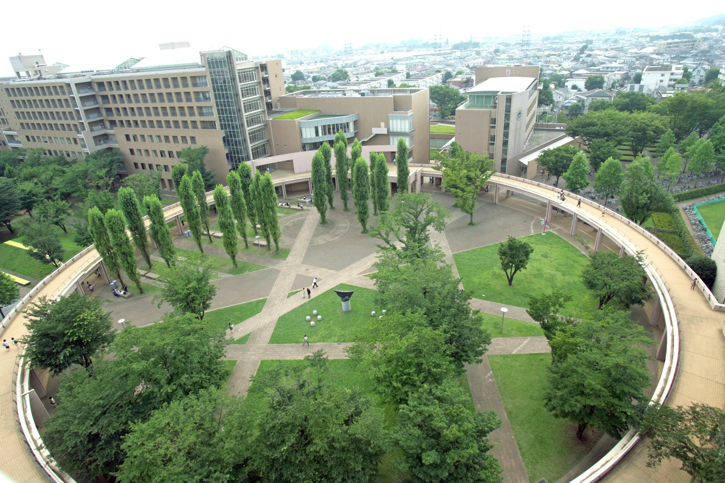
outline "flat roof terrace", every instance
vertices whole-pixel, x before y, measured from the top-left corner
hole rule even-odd
[[[287,94],[282,97],[316,97],[320,98],[329,97],[388,97],[396,95],[412,95],[425,89],[419,88],[378,89],[342,89],[331,89],[309,90],[298,91],[293,93]]]

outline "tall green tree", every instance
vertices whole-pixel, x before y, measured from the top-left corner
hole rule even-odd
[[[119,210],[112,209],[107,212],[105,216],[105,222],[107,227],[114,253],[117,253],[121,266],[126,274],[134,283],[142,295],[144,293],[140,280],[140,275],[137,269],[137,262],[133,248],[127,235],[123,215]]]
[[[587,77],[585,83],[585,87],[586,91],[598,89],[604,89],[606,81],[603,75],[591,75]]]
[[[210,243],[212,243],[209,214],[209,206],[207,202],[206,193],[204,185],[204,181],[199,171],[195,171],[192,176],[192,187],[199,209],[199,213],[202,227],[207,233]]]
[[[218,185],[215,189],[213,195],[218,214],[218,224],[222,232],[222,240],[224,248],[232,261],[234,268],[238,267],[236,259],[238,251],[237,234],[232,213],[226,191],[222,185]]]
[[[33,258],[44,264],[52,264],[56,267],[60,266],[63,260],[65,251],[59,236],[51,225],[37,221],[27,224],[23,231],[23,242],[28,247],[27,254]]]
[[[609,157],[602,165],[596,175],[593,186],[595,191],[605,194],[605,207],[606,207],[609,197],[618,195],[624,178],[624,172],[621,163],[617,160]]]
[[[229,188],[230,198],[230,204],[233,215],[237,223],[237,230],[241,235],[245,244],[245,248],[249,248],[247,236],[247,209],[240,177],[237,172],[231,171],[227,176],[227,180]]]
[[[257,220],[260,226],[261,236],[265,238],[268,249],[271,247],[271,235],[268,224],[269,213],[267,212],[262,191],[261,189],[262,175],[260,171],[256,171],[250,190],[254,204]],[[274,217],[277,216],[275,211]]]
[[[334,209],[333,203],[334,199],[334,193],[335,189],[333,181],[331,159],[332,155],[332,151],[329,144],[325,141],[319,149],[323,157],[325,169],[326,181],[326,191],[328,202],[330,209]]]
[[[398,193],[407,193],[409,189],[409,179],[410,173],[408,165],[408,146],[403,138],[398,138],[396,157],[397,175],[397,187]]]
[[[657,142],[665,132],[665,121],[660,115],[649,112],[635,112],[630,115],[628,120],[629,134],[629,139],[631,143],[633,156],[636,156],[643,153],[645,148]]]
[[[154,171],[150,174],[142,173],[136,173],[123,179],[122,183],[124,187],[133,189],[139,203],[142,203],[142,201],[145,196],[154,195],[160,198],[160,187],[161,171]]]
[[[222,358],[226,344],[222,334],[211,335],[206,324],[190,315],[177,317],[165,316],[161,323],[141,329],[132,326],[117,334],[108,351],[114,358],[105,361],[100,356],[94,366],[94,376],[89,377],[81,371],[76,372],[61,382],[56,413],[45,422],[44,442],[52,453],[54,458],[63,469],[89,481],[99,477],[109,480],[119,469],[126,455],[123,449],[124,438],[131,430],[133,425],[147,421],[155,411],[174,401],[180,400],[210,388],[221,388],[229,375]]]
[[[14,232],[12,226],[12,219],[21,209],[21,194],[16,185],[15,180],[5,177],[0,177],[0,199],[2,199],[2,203],[0,203],[0,223],[4,224],[12,235]]]
[[[106,227],[104,216],[96,206],[88,210],[89,231],[93,238],[94,246],[96,250],[100,255],[107,270],[123,285],[125,284],[121,275],[121,266],[118,254],[114,250],[111,243],[108,231]]]
[[[209,151],[209,149],[205,146],[200,146],[195,148],[191,147],[185,148],[181,150],[179,157],[185,161],[187,165],[187,174],[190,175],[195,172],[199,172],[203,180],[203,188],[205,192],[213,190],[215,185],[214,175],[206,169],[205,158]]]
[[[358,220],[361,224],[363,233],[367,233],[367,224],[369,217],[369,207],[368,203],[370,190],[368,170],[368,166],[364,159],[360,158],[353,167],[354,174],[353,179],[353,196]]]
[[[428,253],[427,249],[430,242],[429,228],[440,233],[445,229],[447,219],[451,216],[447,209],[437,200],[426,193],[402,193],[393,197],[390,211],[383,213],[379,223],[372,229],[372,236],[381,240],[386,245],[378,245],[380,249],[395,251],[399,249],[416,258],[424,258]]]
[[[596,173],[607,159],[612,158],[618,161],[620,154],[616,147],[616,145],[603,139],[594,139],[592,142],[588,152],[589,156],[589,164],[592,170]]]
[[[256,207],[255,202],[252,196],[252,191],[251,187],[253,182],[253,178],[251,166],[247,162],[241,163],[236,172],[239,174],[245,201],[247,212],[246,210],[247,216],[254,230],[255,236],[258,234],[257,228],[258,220],[256,214]]]
[[[172,167],[172,179],[175,188],[178,192],[183,178],[187,173],[188,169],[186,164],[182,163],[178,163]]]
[[[312,162],[312,179],[313,189],[316,196],[313,197],[313,202],[318,211],[321,219],[320,224],[326,224],[326,216],[328,200],[326,190],[327,186],[326,177],[326,171],[324,161],[324,157],[320,151],[318,150],[314,156]]]
[[[44,223],[56,225],[62,229],[64,233],[67,233],[66,225],[67,221],[71,214],[69,203],[61,200],[54,200],[42,200],[35,208],[35,214],[38,221]]]
[[[348,172],[349,170],[347,152],[347,144],[337,140],[338,136],[336,134],[336,141],[334,146],[334,150],[336,162],[336,175],[339,189],[344,211],[348,211],[349,187],[349,181]],[[342,137],[344,140],[344,135]]]
[[[441,117],[446,118],[455,114],[456,108],[466,100],[466,97],[457,89],[453,87],[445,85],[439,85],[429,87],[430,100],[436,104],[441,110]]]
[[[712,144],[708,139],[699,144],[691,159],[690,166],[691,172],[697,176],[699,176],[714,169],[715,165],[715,152]]]
[[[475,153],[466,152],[454,141],[450,157],[441,159],[440,166],[436,168],[442,172],[443,178],[443,186],[454,195],[457,206],[465,213],[469,214],[470,218],[469,225],[474,226],[473,217],[478,195],[494,172],[494,161],[489,159],[488,155],[480,156]]]
[[[25,345],[25,355],[33,366],[48,370],[53,376],[57,376],[74,364],[78,364],[89,370],[93,363],[92,359],[99,350],[113,341],[114,335],[110,313],[102,308],[102,300],[72,292],[67,296],[52,300],[42,297],[27,310],[27,316],[29,333],[19,341]]]
[[[639,225],[645,222],[653,211],[668,211],[673,202],[671,197],[666,192],[663,186],[656,180],[652,166],[648,157],[638,156],[625,171],[624,178],[620,190],[620,199],[625,215]]]
[[[555,289],[550,293],[539,296],[529,295],[527,313],[532,319],[540,324],[546,338],[550,343],[559,331],[576,322],[574,318],[564,316],[560,313],[567,303],[572,300],[572,296],[564,293],[557,289]],[[556,354],[554,354],[554,360],[557,360]]]
[[[498,254],[501,261],[501,268],[505,272],[508,282],[511,287],[514,276],[518,271],[526,269],[531,254],[534,250],[531,245],[512,236],[509,236],[507,241],[501,244],[498,249]]]
[[[150,221],[150,236],[157,246],[161,257],[165,260],[167,267],[171,268],[176,256],[176,251],[170,230],[164,219],[163,208],[159,199],[155,196],[147,196],[143,199]]]
[[[577,102],[571,104],[568,109],[567,112],[567,116],[571,119],[575,119],[583,114],[583,108],[581,104]]]
[[[678,144],[677,148],[683,159],[684,164],[683,167],[683,172],[687,170],[688,163],[692,156],[696,151],[695,145],[699,142],[699,138],[695,132],[692,132]]]
[[[559,179],[569,168],[574,158],[580,151],[577,147],[570,145],[565,145],[556,148],[544,150],[539,156],[537,162],[539,166],[545,169],[549,175],[557,177],[553,186],[558,186]]]
[[[658,175],[666,180],[668,192],[671,187],[677,180],[678,175],[681,173],[683,164],[680,154],[675,152],[674,147],[669,147],[657,164]]]
[[[677,146],[676,140],[674,134],[671,129],[667,129],[662,135],[659,140],[657,144],[656,150],[659,156],[662,156],[669,148],[673,148]]]
[[[713,145],[715,156],[715,162],[718,169],[725,170],[725,116],[722,116],[710,131],[708,135],[708,139]]]
[[[602,139],[617,145],[627,140],[629,133],[628,122],[630,114],[611,109],[606,110],[586,113],[569,122],[566,130],[569,135],[573,137],[581,137],[587,149],[591,148],[592,142],[596,139]]]
[[[379,157],[377,153],[371,151],[369,157],[370,179],[369,178],[371,191],[370,195],[373,205],[374,212],[373,215],[377,216],[379,211],[378,204],[378,199],[376,195],[378,180],[375,176],[375,171],[377,167]]]
[[[270,173],[266,173],[261,177],[260,184],[260,194],[262,198],[263,208],[265,214],[264,217],[268,233],[275,245],[275,252],[279,253],[280,249],[279,242],[281,235],[281,230],[279,224],[279,220],[276,210],[278,199]],[[271,245],[268,240],[267,250],[271,250]]]
[[[550,106],[554,105],[554,100],[553,93],[550,88],[548,80],[547,81],[542,82],[542,89],[539,91],[538,106]]]
[[[216,286],[210,283],[213,271],[205,264],[200,267],[177,263],[166,276],[162,276],[161,280],[165,282],[160,293],[154,296],[154,302],[158,302],[159,308],[164,301],[173,307],[176,314],[191,314],[201,320],[204,316],[217,292]]]
[[[720,69],[718,68],[711,68],[706,71],[706,72],[703,84],[707,86],[712,82],[717,81],[718,77],[720,73]]]
[[[5,317],[2,308],[11,304],[19,297],[19,290],[18,286],[14,280],[4,272],[0,270],[0,320]]]
[[[642,112],[647,111],[648,107],[655,104],[655,99],[643,93],[635,92],[629,92],[619,91],[612,102],[613,107],[619,111],[632,113],[637,111]]]
[[[189,176],[185,175],[182,179],[178,189],[178,193],[181,205],[185,215],[186,221],[199,250],[203,253],[202,240],[202,224],[199,212],[199,207],[192,186],[192,181]]]
[[[581,440],[587,427],[591,426],[618,439],[637,423],[639,414],[636,403],[642,404],[646,399],[643,391],[652,384],[646,362],[648,357],[642,347],[651,342],[643,328],[629,320],[629,312],[613,312],[594,320],[584,320],[557,333],[552,342],[555,347],[560,341],[570,346],[564,359],[550,366],[544,398],[545,406],[556,417],[569,419],[578,425],[577,436]]]
[[[591,253],[589,265],[582,271],[582,282],[599,300],[598,310],[610,303],[622,309],[627,310],[633,305],[642,305],[654,297],[651,287],[646,284],[647,275],[641,265],[642,261],[641,253],[634,257],[630,256],[620,256],[616,253],[599,251]]]
[[[396,425],[393,430],[394,447],[403,454],[393,462],[397,468],[410,474],[414,481],[427,482],[452,481],[461,482],[500,482],[501,466],[489,452],[493,447],[487,436],[502,424],[493,412],[472,412],[466,409],[468,395],[453,381],[447,379],[442,385],[424,386],[410,397],[406,404],[400,406]]]
[[[681,462],[681,469],[693,477],[693,481],[702,482],[725,481],[725,435],[722,430],[725,426],[725,410],[696,403],[689,407],[679,406],[675,407],[655,405],[649,406],[645,412],[639,430],[647,437],[648,455],[647,467],[656,467],[665,459],[675,458]]]
[[[374,171],[372,175],[375,179],[375,186],[373,195],[377,201],[377,206],[380,213],[388,211],[389,207],[390,190],[389,171],[386,158],[384,154],[378,152],[377,157],[377,163]]]
[[[279,366],[262,377],[257,377],[251,389],[266,395],[267,409],[260,414],[254,433],[254,464],[268,481],[288,483],[300,481],[342,481],[358,483],[373,481],[387,444],[381,412],[358,392],[338,388],[324,378],[319,379],[320,367],[324,367],[324,357],[306,356],[304,366]]]
[[[577,193],[589,185],[587,159],[583,151],[581,151],[575,155],[567,171],[563,175],[568,190]]]
[[[97,207],[103,215],[110,209],[114,208],[115,204],[115,200],[112,194],[106,191],[90,191],[87,196],[85,202],[85,206],[89,209],[93,207]]]
[[[144,221],[142,217],[138,200],[133,188],[119,188],[118,197],[120,207],[137,248],[138,248],[148,267],[152,268],[149,250],[149,245]]]

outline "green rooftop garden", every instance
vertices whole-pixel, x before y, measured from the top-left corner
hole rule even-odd
[[[451,134],[455,134],[455,126],[447,125],[430,125],[430,133]]]
[[[284,120],[292,120],[301,118],[320,111],[318,110],[296,110],[276,117],[273,119]]]

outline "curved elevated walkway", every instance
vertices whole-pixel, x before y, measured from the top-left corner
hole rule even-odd
[[[605,235],[621,246],[623,252],[632,253],[643,251],[649,278],[659,298],[655,311],[662,310],[667,332],[658,352],[662,375],[654,397],[671,405],[687,405],[697,402],[719,407],[725,406],[725,344],[721,330],[725,314],[719,314],[725,307],[717,303],[701,282],[697,290],[690,290],[693,273],[662,244],[644,234],[632,223],[607,209],[604,215],[601,206],[584,200],[578,209],[576,196],[568,194],[565,203],[559,200],[557,190],[549,186],[503,175],[495,175],[490,181],[496,202],[511,194],[519,193],[546,203],[549,220],[553,206],[573,214],[573,230],[580,220],[599,230],[598,244]],[[36,427],[27,418],[30,408],[30,396],[21,392],[28,373],[18,370],[18,348],[12,347],[0,356],[0,376],[11,380],[0,393],[0,442],[4,450],[0,453],[0,472],[10,480],[19,482],[44,481],[49,477],[56,481],[62,481],[44,462]],[[646,468],[646,452],[643,445],[635,446],[637,437],[632,431],[607,456],[574,481],[595,481],[605,477],[612,481],[652,482],[689,481],[689,476],[678,470],[679,462],[666,462],[657,469]],[[75,289],[82,277],[96,270],[101,258],[90,246],[38,284],[8,316],[3,327],[2,337],[18,339],[27,333],[24,316],[20,310],[35,297],[53,298]],[[176,203],[165,208],[166,220],[176,219],[180,229],[181,207]],[[422,168],[422,176],[440,177],[440,172]],[[658,312],[653,319],[655,324],[660,317]]]

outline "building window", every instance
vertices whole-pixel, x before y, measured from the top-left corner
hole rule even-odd
[[[146,167],[145,163],[141,163],[141,169],[145,170],[146,168]]]
[[[491,135],[489,135],[489,145],[494,145],[495,143],[495,135],[493,134]]]
[[[133,164],[135,169],[139,169],[139,164],[135,162]]]

